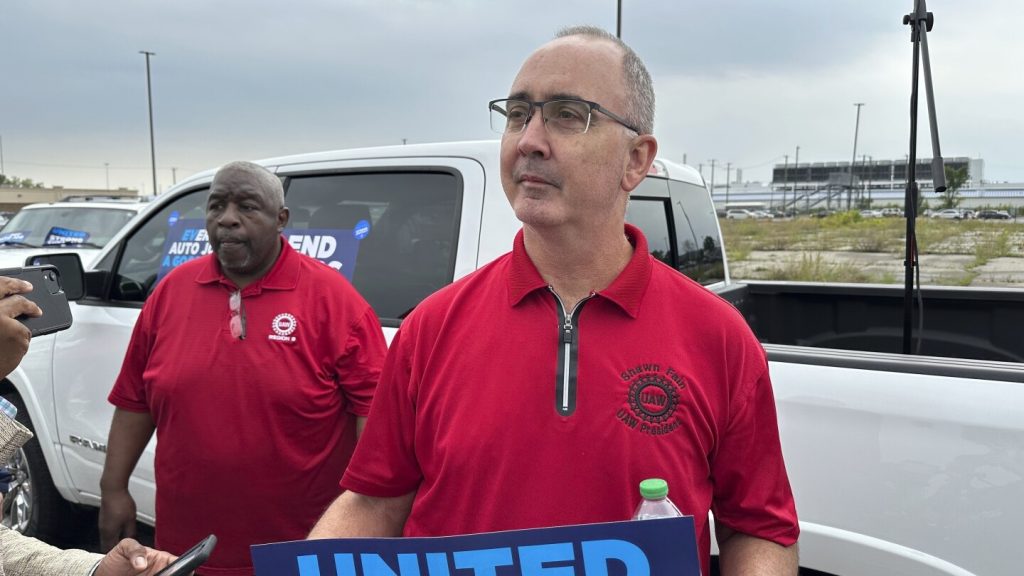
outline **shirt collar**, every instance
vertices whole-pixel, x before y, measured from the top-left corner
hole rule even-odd
[[[282,236],[278,238],[281,243],[281,250],[272,268],[261,278],[244,288],[243,295],[259,294],[263,289],[280,290],[293,290],[297,285],[300,266],[300,259],[298,254]],[[219,262],[215,254],[210,254],[205,266],[201,267],[195,279],[198,284],[208,284],[219,283],[235,290],[235,284],[224,275]]]
[[[626,237],[634,247],[633,255],[625,268],[608,287],[596,294],[614,303],[631,317],[636,318],[650,279],[653,266],[646,239],[639,229],[627,223],[624,229]],[[526,251],[522,229],[517,233],[514,243],[508,275],[509,306],[515,306],[525,298],[527,294],[539,289],[546,289],[548,285],[541,276]]]

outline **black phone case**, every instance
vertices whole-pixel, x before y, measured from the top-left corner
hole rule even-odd
[[[180,556],[173,562],[154,575],[157,576],[176,576],[188,574],[203,564],[209,557],[216,545],[217,539],[215,535],[211,534]]]
[[[58,269],[51,265],[44,265],[19,268],[0,269],[0,276],[6,276],[16,278],[30,282],[33,286],[33,291],[21,295],[34,302],[42,309],[43,313],[42,317],[33,317],[21,316],[16,319],[30,329],[33,337],[51,333],[69,328],[72,323],[72,317],[68,301],[60,283],[60,275]]]

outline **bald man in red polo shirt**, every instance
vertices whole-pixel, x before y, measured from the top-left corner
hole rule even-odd
[[[115,405],[102,481],[101,536],[105,547],[135,530],[135,503],[128,491],[129,476],[155,429],[158,440],[155,461],[156,495],[156,542],[159,547],[179,555],[211,532],[218,537],[217,548],[198,574],[237,576],[253,574],[249,545],[301,538],[339,491],[336,478],[343,473],[370,405],[386,349],[379,321],[370,306],[337,271],[294,250],[280,234],[289,220],[280,179],[264,168],[244,161],[222,166],[213,180],[207,202],[206,226],[214,253],[177,266],[157,286],[138,319],[121,372],[108,399]]]

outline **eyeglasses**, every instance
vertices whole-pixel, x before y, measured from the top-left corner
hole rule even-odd
[[[578,134],[587,132],[590,126],[592,112],[596,110],[639,135],[640,131],[623,118],[609,111],[595,102],[578,99],[559,99],[533,102],[519,99],[497,99],[489,102],[490,120],[492,130],[501,134],[522,132],[531,118],[536,108],[540,108],[542,118],[546,127],[554,132],[562,134]]]
[[[230,295],[229,300],[229,307],[231,314],[229,325],[232,337],[244,340],[246,336],[246,319],[244,306],[242,302],[241,290],[237,290]]]

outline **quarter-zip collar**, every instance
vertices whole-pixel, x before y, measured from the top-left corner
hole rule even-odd
[[[632,318],[636,318],[645,293],[648,287],[653,266],[646,239],[639,229],[627,223],[624,230],[627,237],[634,247],[634,253],[624,269],[608,287],[598,292],[598,295],[614,303]],[[514,242],[508,276],[509,305],[515,307],[531,292],[542,289],[547,290],[547,284],[526,252],[522,228],[517,234]]]

